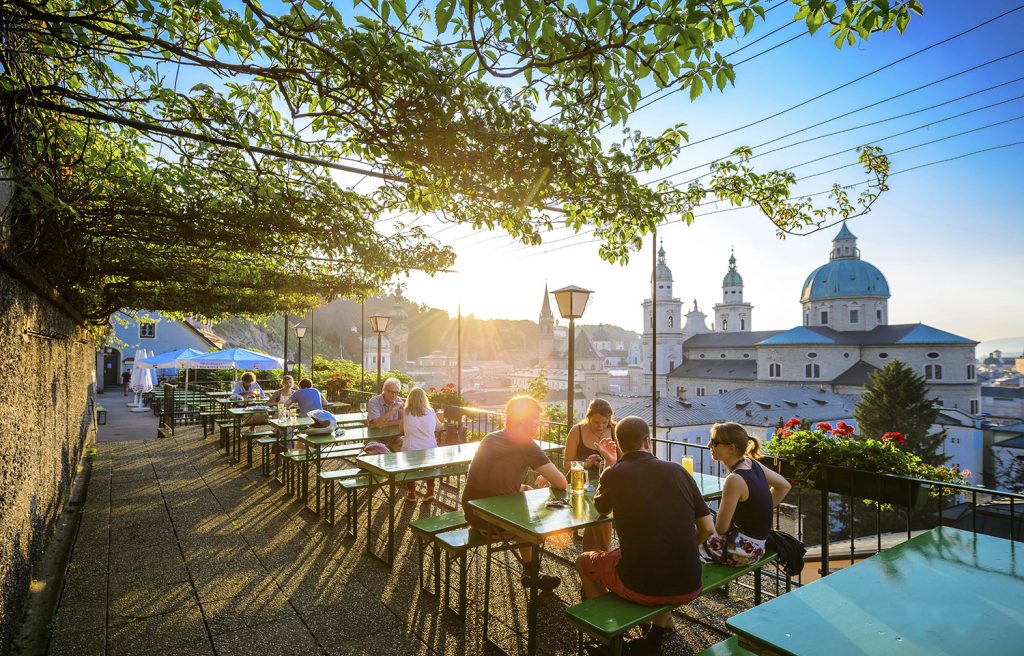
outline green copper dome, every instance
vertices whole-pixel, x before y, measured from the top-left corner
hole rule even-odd
[[[736,270],[736,258],[732,253],[729,259],[729,270],[723,279],[723,287],[739,287],[743,286],[743,281],[741,275]]]

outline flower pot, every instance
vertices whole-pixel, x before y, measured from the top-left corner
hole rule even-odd
[[[788,460],[777,460],[779,473],[795,484],[808,488],[904,507],[913,507],[917,505],[921,490],[921,485],[911,480],[863,471],[834,467],[819,467],[809,472],[815,466],[808,463],[798,466]]]

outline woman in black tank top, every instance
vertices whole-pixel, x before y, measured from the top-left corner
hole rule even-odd
[[[613,410],[605,399],[593,399],[588,406],[585,420],[573,426],[568,433],[565,446],[563,468],[568,477],[571,461],[583,461],[591,481],[597,481],[602,471],[603,459],[596,448],[601,439],[614,436]],[[611,523],[603,523],[583,530],[583,551],[606,551],[611,548],[612,528]]]
[[[792,486],[785,478],[759,463],[760,447],[758,440],[748,435],[742,426],[733,422],[714,424],[709,445],[712,457],[729,468],[730,474],[726,477],[715,525],[715,533],[701,546],[699,553],[706,562],[718,562],[733,566],[742,566],[760,559],[764,553],[764,545],[772,526],[772,510],[785,496]]]

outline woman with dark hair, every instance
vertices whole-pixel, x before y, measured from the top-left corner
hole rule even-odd
[[[605,399],[595,398],[589,403],[585,419],[571,428],[566,439],[563,466],[568,476],[572,461],[582,461],[591,481],[598,481],[604,461],[597,447],[602,439],[614,437],[613,409]],[[583,536],[583,551],[606,551],[610,549],[612,534],[612,523],[604,523],[584,529]]]
[[[698,550],[704,562],[717,562],[732,566],[744,566],[764,556],[765,542],[772,527],[772,511],[791,489],[791,485],[785,478],[760,463],[760,444],[757,438],[748,435],[740,423],[729,422],[712,425],[709,446],[712,458],[728,467],[730,473],[726,477],[715,523],[715,533],[704,542]]]

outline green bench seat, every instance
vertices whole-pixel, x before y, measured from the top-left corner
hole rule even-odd
[[[410,521],[409,526],[413,534],[417,538],[419,562],[419,583],[421,591],[430,592],[424,588],[425,578],[424,558],[427,545],[431,548],[433,564],[433,595],[438,597],[440,590],[440,549],[434,541],[435,536],[441,533],[466,526],[468,523],[462,510],[459,510],[422,518]]]
[[[434,544],[444,553],[445,573],[444,607],[450,610],[448,600],[448,595],[451,588],[450,578],[453,561],[457,562],[460,576],[458,589],[459,593],[457,615],[464,618],[467,601],[467,587],[468,555],[471,550],[480,547],[485,547],[499,540],[479,531],[473,530],[468,526],[463,527],[438,533],[434,537]]]
[[[624,634],[632,628],[652,620],[662,614],[674,609],[676,605],[645,606],[628,601],[610,592],[565,609],[566,614],[579,633],[579,654],[583,653],[583,634],[610,648],[610,654],[616,655],[621,654]],[[718,564],[705,564],[702,569],[702,580],[704,593],[719,588],[751,572],[755,573],[755,604],[761,603],[761,568],[777,559],[777,554],[772,551],[754,563],[743,567],[730,567]]]
[[[312,453],[303,447],[285,451],[280,453],[283,469],[282,475],[287,491],[297,493],[300,485],[305,486],[299,479],[300,465],[310,462],[315,462],[316,458]],[[363,449],[363,443],[341,444],[322,448],[320,454],[321,462],[345,458],[352,458],[358,455]]]
[[[107,410],[104,406],[97,404],[95,408],[97,423],[99,425],[105,425],[107,420]]]

